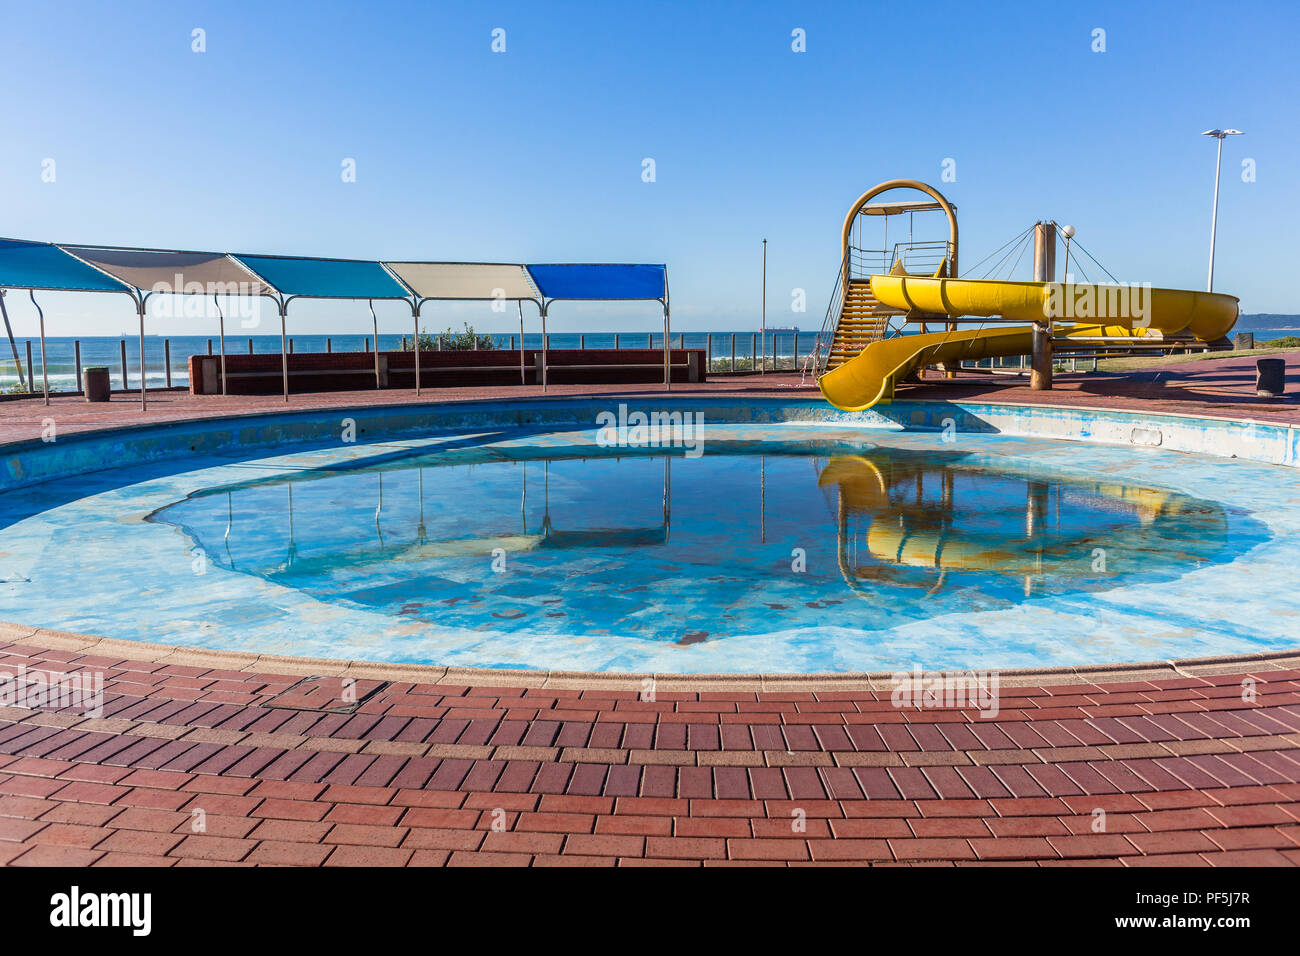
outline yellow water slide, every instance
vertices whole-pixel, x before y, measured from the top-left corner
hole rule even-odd
[[[992,317],[1036,323],[1051,322],[1053,336],[1100,337],[1147,336],[1151,331],[1167,334],[1187,331],[1206,344],[1223,338],[1234,324],[1238,313],[1238,299],[1230,295],[1139,286],[958,279],[891,274],[870,276],[870,289],[876,300],[887,308],[933,316],[935,321],[972,317]],[[964,329],[895,337],[869,343],[859,354],[823,375],[818,382],[824,397],[841,410],[858,411],[893,398],[894,384],[919,367],[939,363],[1026,354],[1032,352],[1033,325]]]

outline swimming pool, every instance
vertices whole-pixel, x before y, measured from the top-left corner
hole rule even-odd
[[[995,428],[908,428],[860,416],[751,414],[700,425],[693,442],[612,443],[597,425],[598,405],[572,403],[568,414],[521,422],[516,409],[476,409],[457,422],[414,422],[386,434],[378,420],[348,441],[328,434],[341,420],[315,417],[319,432],[289,427],[294,415],[274,419],[272,439],[214,446],[180,428],[162,432],[173,449],[190,442],[190,456],[144,454],[118,468],[35,482],[0,494],[0,618],[71,631],[170,644],[314,657],[599,672],[806,673],[1081,665],[1259,651],[1294,646],[1300,602],[1288,582],[1300,556],[1300,508],[1288,467],[1163,450],[1014,436]]]

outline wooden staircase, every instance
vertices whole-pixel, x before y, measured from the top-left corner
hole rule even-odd
[[[868,345],[885,337],[890,316],[904,314],[897,310],[881,305],[872,294],[870,278],[850,280],[831,343],[825,370],[830,371],[855,357]]]

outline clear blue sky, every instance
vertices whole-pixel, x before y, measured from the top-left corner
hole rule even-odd
[[[916,177],[938,184],[959,206],[964,264],[972,263],[1040,217],[1074,224],[1080,241],[1120,279],[1204,288],[1215,143],[1198,133],[1216,125],[1246,130],[1225,144],[1216,289],[1238,294],[1245,312],[1298,312],[1296,244],[1300,8],[1292,2],[1136,4],[1126,3],[731,3],[543,4],[4,2],[0,49],[5,105],[0,143],[1,235],[62,241],[336,256],[508,261],[631,261],[668,263],[676,327],[695,330],[757,327],[761,239],[769,238],[768,324],[818,328],[836,270],[841,219],[855,196],[884,178]],[[114,334],[133,325],[125,298],[46,295],[51,334]],[[653,306],[555,309],[553,330],[652,328]],[[365,307],[304,303],[291,309],[291,331],[353,330]],[[11,315],[24,335],[35,326],[30,303],[10,295]],[[509,328],[509,321],[477,307],[463,314],[481,327]],[[460,323],[461,313],[438,305],[428,324]],[[202,323],[178,321],[156,332],[211,332]],[[807,290],[807,313],[789,311],[794,288]],[[492,29],[506,29],[506,53],[491,52]],[[1241,160],[1256,160],[1257,182],[1241,182]],[[807,53],[791,51],[793,29],[806,30]],[[357,182],[341,181],[343,159],[356,159]],[[945,158],[956,160],[956,182],[939,182]],[[191,52],[194,28],[206,30],[206,53]],[[1092,52],[1094,27],[1106,30],[1106,53]],[[641,181],[646,156],[657,163],[657,182]],[[46,158],[55,159],[56,182],[40,181]],[[400,323],[401,307],[388,305],[383,320]]]

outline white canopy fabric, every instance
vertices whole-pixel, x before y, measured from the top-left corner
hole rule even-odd
[[[145,292],[235,295],[255,296],[275,293],[273,289],[240,263],[221,253],[183,252],[106,248],[79,246],[61,246],[64,250],[135,288]]]
[[[522,265],[477,263],[420,262],[396,262],[385,261],[384,265],[421,298],[436,299],[491,300],[541,299],[541,295]]]

